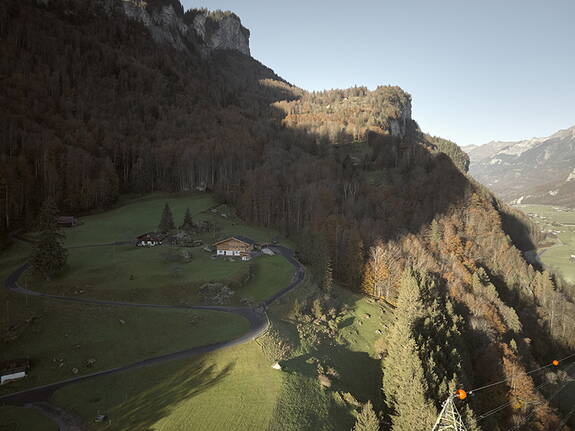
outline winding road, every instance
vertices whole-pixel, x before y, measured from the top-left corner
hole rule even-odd
[[[47,413],[46,403],[55,391],[65,386],[101,376],[113,374],[133,369],[206,353],[247,342],[252,340],[265,332],[269,325],[266,309],[270,304],[289,292],[303,281],[305,274],[305,268],[297,261],[292,250],[283,246],[276,245],[268,247],[291,263],[296,269],[292,280],[290,284],[256,307],[214,306],[194,306],[149,304],[111,301],[53,295],[38,292],[21,287],[18,283],[18,279],[29,267],[28,263],[21,266],[8,277],[5,282],[5,287],[14,292],[25,295],[46,298],[57,301],[126,307],[199,310],[207,310],[240,315],[249,321],[250,329],[240,337],[227,341],[199,346],[176,352],[146,359],[135,363],[76,377],[58,382],[6,395],[0,397],[0,405],[5,404],[20,406],[31,406]],[[85,248],[124,245],[124,241],[114,243],[69,247],[71,248]],[[67,429],[73,429],[71,425]]]

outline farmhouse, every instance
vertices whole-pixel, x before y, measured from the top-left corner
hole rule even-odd
[[[166,235],[160,233],[152,232],[141,235],[137,238],[136,245],[140,247],[154,247],[152,246],[162,245]]]
[[[74,227],[78,225],[78,221],[75,217],[71,216],[61,216],[57,218],[57,222],[58,226],[65,227]]]
[[[236,235],[217,242],[214,245],[217,251],[217,255],[222,256],[236,256],[241,257],[242,260],[246,261],[251,259],[256,243],[250,239],[245,237]]]
[[[27,372],[30,368],[30,364],[28,359],[14,359],[0,362],[0,386],[10,381],[17,380],[23,378],[27,375]]]

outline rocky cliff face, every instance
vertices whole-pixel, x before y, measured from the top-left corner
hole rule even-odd
[[[228,49],[238,51],[245,55],[250,56],[249,41],[250,34],[249,30],[242,26],[240,18],[233,13],[220,11],[212,12],[204,9],[200,10],[193,10],[183,13],[183,9],[178,1],[158,0],[150,7],[149,2],[144,2],[140,0],[121,0],[122,9],[127,16],[144,24],[150,31],[156,42],[168,44],[179,50],[187,50],[191,45],[205,55],[216,49]]]
[[[394,119],[390,121],[390,135],[398,137],[403,137],[406,135],[409,122],[411,119],[412,108],[410,99],[400,106],[400,115],[398,119]]]
[[[250,57],[249,39],[250,35],[249,30],[242,26],[240,19],[236,14],[202,11],[194,17],[192,24],[193,29],[210,50],[221,49],[229,49],[236,50]]]
[[[166,43],[179,50],[184,50],[186,46],[185,40],[189,38],[190,28],[183,21],[182,17],[177,13],[172,5],[166,5],[158,9],[149,11],[145,8],[145,4],[136,0],[122,0],[123,12],[130,18],[141,22],[149,29],[155,41],[159,43]]]

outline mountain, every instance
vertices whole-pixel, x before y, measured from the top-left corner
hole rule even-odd
[[[492,189],[507,201],[521,203],[534,203],[575,206],[575,126],[556,133],[546,138],[535,138],[514,142],[494,141],[481,146],[465,148],[471,159],[470,173],[478,180]]]
[[[222,202],[233,205],[243,219],[252,224],[278,229],[295,242],[300,260],[310,268],[310,289],[316,293],[301,307],[330,310],[331,292],[316,286],[342,286],[409,310],[401,335],[413,348],[401,351],[402,340],[396,339],[397,364],[417,364],[429,387],[418,389],[426,408],[438,410],[451,390],[460,385],[476,387],[521,376],[521,383],[494,393],[478,391],[463,414],[471,430],[506,429],[529,418],[529,429],[543,431],[559,425],[558,413],[537,388],[540,383],[524,373],[575,347],[575,308],[572,291],[561,280],[526,263],[521,252],[535,247],[537,233],[527,220],[466,175],[468,158],[454,142],[424,134],[412,116],[412,96],[399,87],[382,85],[371,91],[364,87],[310,93],[292,85],[249,55],[248,32],[233,13],[198,10],[184,12],[177,0],[135,1],[107,0],[3,0],[0,9],[0,234],[32,226],[45,196],[53,197],[63,213],[74,215],[114,206],[121,193],[175,192],[210,189]],[[518,398],[537,402],[531,410],[507,409],[478,425],[475,418],[483,412],[513,403]],[[411,378],[397,376],[396,395],[410,392]],[[402,412],[418,412],[424,406],[404,405]],[[378,394],[381,387],[381,371],[373,376]],[[561,319],[548,318],[558,313],[556,304],[561,304]],[[410,397],[395,397],[400,404]]]
[[[215,49],[225,49],[236,50],[246,55],[250,55],[249,43],[250,31],[242,26],[240,18],[231,12],[217,11],[209,11],[205,9],[192,9],[184,13],[182,6],[177,0],[157,0],[153,1],[133,0],[124,0],[121,6],[126,16],[142,23],[148,28],[155,41],[159,43],[166,43],[181,51],[199,49],[204,56]],[[107,7],[112,10],[118,6],[116,2],[106,1]]]

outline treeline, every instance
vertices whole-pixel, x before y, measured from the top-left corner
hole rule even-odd
[[[3,84],[0,89],[0,180],[7,184],[2,216],[4,230],[29,225],[35,218],[44,196],[53,195],[62,211],[75,213],[111,205],[122,192],[146,192],[156,190],[189,190],[221,183],[233,183],[245,172],[260,163],[264,143],[258,130],[270,127],[266,122],[258,121],[254,115],[271,115],[269,105],[279,94],[286,99],[286,86],[272,71],[249,59],[233,59],[240,54],[224,53],[207,61],[188,55],[183,55],[154,43],[145,27],[122,16],[103,15],[92,2],[66,2],[55,0],[42,7],[30,0],[22,1],[8,0],[0,3],[0,74]],[[228,64],[235,61],[245,74],[234,79],[241,82],[242,101],[238,92],[239,84],[227,79],[234,69]],[[258,85],[261,79],[273,79],[277,86]],[[253,88],[253,95],[245,90]]]
[[[401,279],[405,272],[411,269],[440,276],[439,286],[454,303],[466,323],[467,350],[473,362],[475,387],[521,375],[521,383],[487,394],[478,394],[476,400],[479,411],[487,411],[510,400],[528,396],[538,400],[539,404],[528,410],[503,409],[485,429],[492,429],[508,420],[510,426],[522,423],[529,417],[526,430],[546,430],[551,423],[559,424],[558,416],[547,404],[535,388],[543,376],[535,376],[536,380],[525,374],[527,368],[536,368],[538,363],[549,363],[551,359],[564,356],[575,348],[575,305],[572,297],[546,272],[540,272],[528,265],[503,229],[502,215],[493,207],[490,195],[482,195],[479,189],[463,205],[437,217],[420,232],[403,236],[400,240],[378,242],[370,248],[362,286],[368,294],[380,297],[397,306],[400,313],[405,286]]]
[[[455,143],[451,141],[444,139],[440,137],[432,136],[425,134],[424,133],[423,138],[434,147],[438,151],[442,152],[448,155],[457,167],[463,172],[468,172],[470,163],[470,159],[468,155]]]
[[[398,87],[394,86],[380,86],[373,91],[369,91],[364,87],[356,87],[344,90],[330,90],[321,92],[305,93],[298,99],[294,101],[282,101],[274,104],[285,113],[284,125],[303,129],[318,136],[319,139],[325,139],[331,143],[341,144],[355,140],[365,140],[369,130],[384,134],[396,132],[393,122],[397,122],[401,134],[405,129],[407,119],[411,118],[411,96]]]

